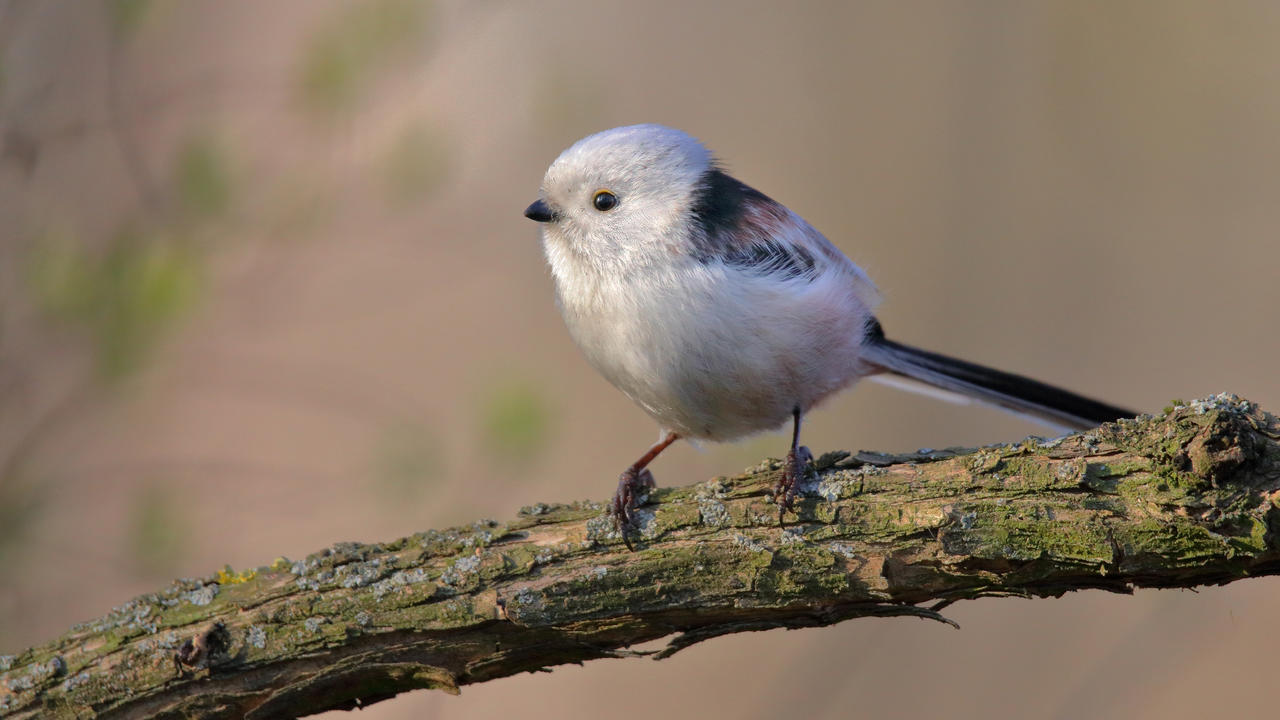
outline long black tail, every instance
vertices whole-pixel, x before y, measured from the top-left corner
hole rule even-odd
[[[1005,372],[902,344],[885,338],[878,324],[873,322],[866,340],[866,359],[886,372],[905,377],[947,391],[961,394],[1017,413],[1030,415],[1054,424],[1080,429],[1085,429],[1116,419],[1137,416],[1136,412],[1088,398],[1023,376]]]

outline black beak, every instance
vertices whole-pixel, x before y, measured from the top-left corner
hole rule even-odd
[[[541,223],[549,222],[555,219],[555,216],[549,205],[544,201],[540,199],[531,204],[524,212],[525,217]]]

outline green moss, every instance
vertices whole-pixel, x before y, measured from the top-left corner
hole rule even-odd
[[[841,507],[841,521],[851,531],[868,541],[890,540],[898,536],[904,527],[912,526],[921,520],[920,507],[908,502],[903,502],[897,505],[888,505],[881,503],[855,503]],[[926,502],[923,507],[931,507]],[[937,510],[931,510],[935,515]]]
[[[1112,562],[1113,554],[1107,527],[1095,522],[1078,523],[1069,521],[1071,509],[1067,507],[1047,508],[1040,504],[1028,505],[974,503],[956,507],[952,514],[960,520],[948,527],[944,542],[947,552],[958,555],[972,555],[979,558],[1000,558],[1027,561],[1048,557],[1058,560],[1089,562]],[[1051,512],[1058,518],[1054,521],[1047,521],[1043,518]]]
[[[1075,485],[1079,482],[1069,475],[1064,477],[1060,472],[1060,464],[1048,463],[1041,458],[1011,457],[1004,460],[1000,472],[1004,479],[1003,490],[1023,490],[1029,492],[1037,492]]]
[[[218,598],[207,605],[196,605],[189,602],[180,602],[173,607],[167,608],[159,614],[156,625],[160,629],[183,628],[200,623],[216,615],[224,609],[224,604]]]
[[[425,605],[407,607],[397,612],[388,613],[387,618],[393,625],[402,626],[410,617],[413,626],[423,629],[445,629],[463,627],[493,620],[495,616],[490,612],[478,616],[474,610],[471,598],[463,596]]]
[[[702,520],[698,505],[688,501],[678,503],[674,502],[668,502],[661,505],[655,513],[656,525],[658,529],[653,537],[659,537],[664,533],[700,525]]]
[[[1152,470],[1152,463],[1149,459],[1138,457],[1130,457],[1125,459],[1104,463],[1093,463],[1089,466],[1097,478],[1119,478],[1146,472]]]
[[[841,521],[840,507],[834,503],[821,502],[823,503],[816,503],[810,516],[817,521],[826,525],[834,525]]]
[[[779,577],[775,587],[780,596],[798,597],[818,593],[837,595],[845,592],[849,586],[849,578],[843,570],[843,564],[838,562],[834,554],[822,547],[806,543],[796,542],[780,547],[775,556],[774,566],[780,568]]]
[[[519,517],[503,526],[506,533],[520,533],[536,526],[576,522],[597,516],[603,511],[603,506],[596,503],[580,502],[569,504],[540,504],[523,508]]]
[[[1048,555],[1058,559],[1109,562],[1113,561],[1113,554],[1105,528],[1094,525],[1073,526],[1063,523],[1043,523],[1034,519],[1008,518],[996,525],[992,537],[993,545],[998,545],[1004,554],[1012,558],[1034,559]]]
[[[1228,538],[1228,542],[1234,551],[1247,556],[1256,556],[1269,550],[1267,541],[1268,533],[1267,523],[1263,519],[1254,517],[1243,518],[1248,522],[1249,532],[1247,536],[1236,535]]]
[[[1155,555],[1180,567],[1196,566],[1219,558],[1232,557],[1234,552],[1225,538],[1199,526],[1151,520],[1124,527],[1117,532],[1117,541],[1121,543],[1127,555]]]
[[[539,562],[540,552],[538,548],[525,545],[519,545],[503,551],[501,555],[504,564],[503,571],[504,577],[517,577],[529,573]]]

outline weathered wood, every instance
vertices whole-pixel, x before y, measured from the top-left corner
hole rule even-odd
[[[629,655],[628,645],[673,635],[664,655],[710,637],[745,630],[826,625],[857,616],[906,614],[942,620],[936,611],[956,600],[992,595],[1052,596],[1087,587],[1127,593],[1134,587],[1185,587],[1220,583],[1280,571],[1280,422],[1247,402],[1225,395],[1058,440],[897,456],[827,453],[782,528],[769,495],[779,467],[773,460],[740,476],[656,491],[641,510],[636,552],[627,552],[600,504],[536,505],[512,521],[423,533],[380,545],[340,544],[302,560],[175,583],[164,591],[140,597],[46,645],[0,659],[0,713],[14,717],[288,717],[373,702],[416,687],[445,690],[562,663]]]

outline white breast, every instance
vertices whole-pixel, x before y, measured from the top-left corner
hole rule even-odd
[[[866,374],[858,358],[865,325],[871,314],[865,277],[851,262],[848,269],[833,262],[814,279],[779,280],[713,262],[701,263],[690,258],[673,258],[670,265],[638,272],[601,274],[567,254],[548,249],[562,312],[570,332],[590,362],[602,375],[646,410],[663,428],[693,439],[728,440],[779,426],[789,419],[794,407],[806,411],[826,396]]]

